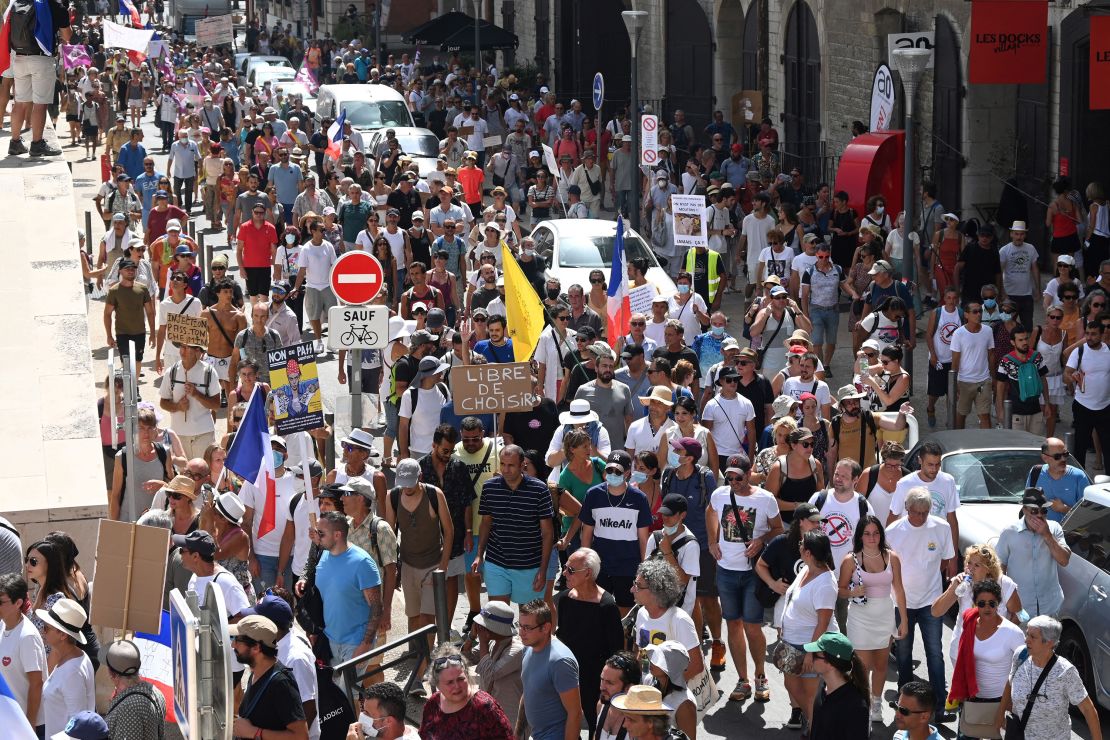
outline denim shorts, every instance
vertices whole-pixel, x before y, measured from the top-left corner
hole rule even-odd
[[[396,439],[398,435],[399,415],[399,405],[387,399],[384,403],[386,422],[384,436]],[[387,457],[391,455],[391,450],[385,450],[383,454]]]
[[[754,570],[745,571],[729,570],[718,565],[716,579],[723,618],[728,621],[740,620],[752,624],[762,624],[764,616],[764,607],[756,597],[756,585],[758,577]]]
[[[829,344],[836,344],[839,321],[839,311],[837,307],[827,308],[811,305],[809,316],[812,324],[811,339],[814,345]]]
[[[512,603],[522,604],[535,599],[542,599],[544,594],[542,588],[539,592],[532,589],[532,584],[538,568],[522,569],[508,569],[487,561],[484,565],[484,577],[487,593],[491,597],[503,597],[507,596]]]

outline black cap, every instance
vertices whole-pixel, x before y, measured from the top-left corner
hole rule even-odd
[[[120,261],[119,270],[128,269],[134,269],[138,267],[138,264],[134,261],[130,259],[123,259]]]
[[[606,465],[616,465],[622,468],[622,472],[630,472],[632,467],[632,458],[625,450],[617,450],[610,453],[606,459]]]
[[[322,486],[317,498],[324,498],[341,499],[346,493],[355,490],[344,484],[333,483]]]
[[[633,357],[643,355],[645,351],[641,345],[630,344],[625,346],[621,353],[621,357],[624,359],[629,359]]]
[[[994,236],[995,233],[993,228],[990,225],[984,224],[978,228],[978,235]]]
[[[659,511],[663,516],[673,516],[679,513],[684,513],[688,511],[688,503],[686,499],[682,494],[676,493],[670,493],[665,496],[661,504]]]
[[[1021,502],[1023,507],[1027,506],[1031,507],[1048,508],[1049,505],[1045,496],[1043,489],[1039,487],[1030,487],[1025,489]]]
[[[309,470],[310,476],[314,478],[323,475],[324,471],[323,468],[315,458],[309,460]],[[292,468],[293,475],[298,478],[303,478],[303,466],[299,464]]]
[[[216,544],[214,539],[211,534],[204,530],[196,530],[186,535],[172,535],[172,542],[175,546],[179,547],[187,551],[192,552],[208,557],[213,556],[216,550]]]

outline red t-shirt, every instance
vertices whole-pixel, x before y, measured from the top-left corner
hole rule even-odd
[[[535,111],[534,117],[538,125],[542,128],[548,117],[549,117],[555,113],[555,106],[552,104],[545,104],[538,107]]]
[[[473,203],[480,202],[482,197],[482,187],[485,177],[484,169],[464,167],[457,171],[457,179],[463,185],[465,199],[467,203]]]
[[[266,268],[272,266],[272,249],[277,244],[278,238],[275,227],[270,222],[264,222],[261,228],[256,228],[252,221],[245,221],[238,229],[236,238],[244,244],[243,262],[241,266],[248,268]]]
[[[149,211],[146,231],[147,245],[166,234],[166,226],[169,220],[176,219],[180,221],[183,229],[187,226],[187,213],[179,207],[174,205],[168,205],[165,211],[160,211],[154,208]]]

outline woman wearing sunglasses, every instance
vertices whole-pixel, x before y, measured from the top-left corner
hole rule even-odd
[[[48,538],[29,545],[25,553],[24,564],[24,575],[29,584],[34,584],[37,588],[27,616],[45,637],[46,622],[40,617],[40,612],[47,613],[62,599],[69,599],[81,605],[87,612],[90,602],[87,586],[83,593],[77,590],[77,585],[68,576],[66,564],[66,545]],[[93,663],[94,672],[99,666],[98,654],[99,646],[95,640],[89,641],[86,636],[82,646]],[[50,654],[52,649],[48,641],[45,653]]]
[[[963,612],[959,618],[962,628],[961,637],[953,642],[951,653],[954,664],[952,683],[948,698],[950,704],[962,702],[959,719],[959,733],[964,738],[1000,738],[1001,734],[996,723],[1015,651],[1024,645],[1025,639],[1020,627],[1002,617],[998,609],[1002,603],[1002,590],[998,582],[989,579],[972,584],[972,607]]]
[[[820,465],[812,454],[815,440],[812,431],[804,426],[790,432],[786,438],[790,449],[788,453],[779,457],[768,473],[764,488],[773,493],[778,501],[783,523],[788,525],[792,520],[794,510],[799,503],[808,501],[814,492],[824,489],[824,475]]]
[[[1069,338],[1061,326],[1065,315],[1062,307],[1054,306],[1046,310],[1046,321],[1044,325],[1035,327],[1030,342],[1041,355],[1048,370],[1048,374],[1044,379],[1048,389],[1049,399],[1052,410],[1051,418],[1045,419],[1046,437],[1054,437],[1056,421],[1059,417],[1061,405],[1069,403],[1069,397],[1064,385],[1063,370],[1063,353],[1069,342]]]
[[[513,740],[514,734],[507,717],[497,702],[490,694],[477,688],[472,679],[465,661],[458,647],[449,643],[438,646],[433,654],[428,679],[434,692],[428,699],[424,707],[418,735],[425,740]]]

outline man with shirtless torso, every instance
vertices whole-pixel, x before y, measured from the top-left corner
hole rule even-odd
[[[201,315],[207,322],[209,335],[206,360],[216,371],[225,395],[231,390],[229,369],[235,336],[248,326],[244,314],[233,305],[234,285],[230,279],[225,278],[216,285],[217,303],[202,311]]]

